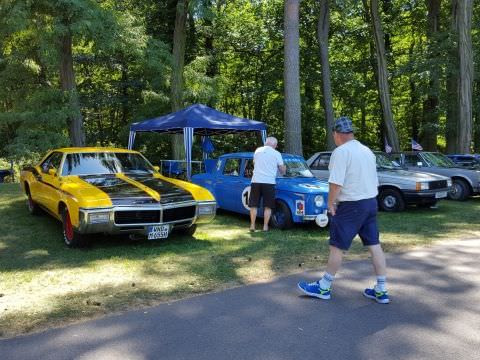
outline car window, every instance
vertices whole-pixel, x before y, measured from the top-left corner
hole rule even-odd
[[[253,160],[251,159],[246,159],[244,163],[244,169],[243,176],[246,178],[252,178],[253,174],[254,167]]]
[[[53,152],[48,158],[43,161],[41,165],[40,164],[43,173],[48,173],[49,169],[53,169],[58,170],[60,166],[63,154],[59,152]]]
[[[329,161],[330,161],[331,154],[320,154],[314,161],[310,167],[313,170],[328,170]]]
[[[405,157],[405,164],[408,166],[418,166],[418,164],[416,163],[422,162],[423,166],[424,164],[421,158],[414,154],[406,154]]]
[[[240,170],[240,163],[241,163],[240,159],[227,159],[223,172],[224,175],[231,176],[239,176]]]

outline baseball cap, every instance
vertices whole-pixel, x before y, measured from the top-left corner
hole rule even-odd
[[[344,116],[343,117],[337,118],[334,123],[332,130],[333,131],[341,133],[349,133],[354,132],[354,128],[352,124],[352,120],[348,117]]]

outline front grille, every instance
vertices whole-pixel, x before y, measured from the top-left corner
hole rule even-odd
[[[445,188],[447,187],[447,181],[445,180],[440,180],[438,181],[431,181],[429,184],[429,189],[431,190]]]
[[[132,224],[153,223],[160,223],[160,210],[141,210],[139,211],[115,211],[115,224]]]
[[[169,222],[193,218],[195,216],[196,208],[195,206],[185,206],[187,207],[182,207],[166,209],[163,212],[163,222]]]

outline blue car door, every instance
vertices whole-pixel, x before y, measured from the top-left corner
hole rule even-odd
[[[219,174],[216,186],[216,194],[219,207],[227,210],[244,213],[241,196],[241,192],[243,189],[244,181],[243,177],[240,176],[242,160],[241,158],[226,158],[221,174]]]

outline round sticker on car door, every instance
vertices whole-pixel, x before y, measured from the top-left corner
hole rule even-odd
[[[245,209],[250,210],[249,206],[248,206],[250,194],[251,188],[251,186],[248,186],[243,190],[241,198],[242,199],[242,203]]]

